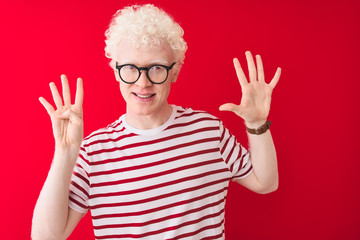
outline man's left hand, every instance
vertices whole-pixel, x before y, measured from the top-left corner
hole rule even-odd
[[[251,53],[248,51],[245,53],[247,61],[249,73],[249,82],[247,79],[237,58],[233,60],[236,73],[240,83],[242,91],[242,96],[240,106],[232,103],[228,103],[221,105],[219,109],[222,111],[231,111],[243,118],[247,127],[252,128],[258,128],[266,122],[270,109],[271,97],[273,90],[278,82],[281,74],[281,68],[278,68],[273,78],[268,85],[265,81],[263,66],[260,55],[256,55],[256,61],[257,69],[256,67]]]

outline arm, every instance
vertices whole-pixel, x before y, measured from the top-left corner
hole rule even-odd
[[[268,84],[265,81],[263,67],[260,55],[256,55],[257,69],[256,69],[254,61],[250,52],[246,52],[246,56],[248,65],[250,82],[248,82],[238,60],[234,58],[234,64],[236,71],[242,90],[242,97],[240,106],[230,103],[220,106],[220,110],[225,111],[231,111],[243,118],[247,127],[252,128],[257,128],[266,122],[269,112],[272,92],[276,85],[280,77],[281,69],[278,68],[272,81]],[[268,131],[260,135],[248,134],[250,154],[253,167],[253,172],[245,178],[237,180],[238,183],[251,190],[258,193],[268,193],[276,190],[278,186],[278,178],[277,161],[275,148],[270,131]]]
[[[51,119],[55,143],[55,153],[50,170],[35,207],[33,218],[31,235],[33,239],[66,239],[73,230],[84,214],[79,213],[73,210],[68,207],[69,199],[69,188],[72,174],[79,152],[80,146],[83,136],[83,116],[82,111],[83,91],[82,80],[79,78],[77,82],[77,87],[75,104],[71,105],[70,91],[68,81],[65,75],[61,75],[62,82],[64,105],[57,89],[54,83],[50,83],[50,87],[57,110],[56,110],[43,98],[39,99],[47,111]]]
[[[278,178],[277,161],[275,148],[270,131],[268,130],[267,132],[261,135],[256,135],[248,134],[248,138],[249,140],[251,161],[253,166],[253,172],[248,176],[244,178],[236,180],[236,182],[249,189],[257,193],[264,194],[272,192],[276,190],[278,186]]]

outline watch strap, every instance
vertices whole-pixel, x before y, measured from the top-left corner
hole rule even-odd
[[[267,122],[258,128],[257,129],[253,129],[249,128],[246,126],[246,129],[248,133],[258,135],[265,133],[270,127],[271,123],[271,121],[267,121]]]

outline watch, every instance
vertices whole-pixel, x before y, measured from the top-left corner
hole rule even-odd
[[[267,122],[258,128],[257,129],[253,129],[249,128],[246,126],[245,126],[248,133],[258,135],[265,133],[270,127],[271,123],[271,121],[267,121]]]

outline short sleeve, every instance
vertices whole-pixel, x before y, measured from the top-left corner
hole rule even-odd
[[[227,165],[231,173],[231,176],[233,181],[237,179],[243,178],[249,175],[253,171],[252,165],[250,159],[250,155],[248,151],[243,147],[224,125],[220,120],[219,122],[220,126],[220,152],[223,159]]]
[[[81,146],[78,158],[72,174],[71,182],[69,190],[69,207],[76,211],[81,213],[85,213],[90,209],[88,204],[90,188],[89,173],[89,160],[85,148]]]

